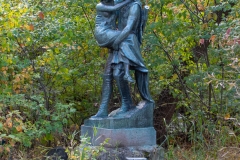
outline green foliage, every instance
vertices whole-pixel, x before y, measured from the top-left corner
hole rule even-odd
[[[144,51],[150,53],[146,56],[147,62],[153,74],[150,83],[155,99],[160,95],[163,88],[169,88],[172,94],[177,100],[179,109],[183,119],[184,129],[180,128],[176,128],[176,124],[173,125],[175,129],[173,133],[170,129],[167,136],[170,145],[180,145],[184,142],[178,139],[178,135],[186,136],[184,143],[188,142],[198,149],[205,147],[210,148],[213,146],[229,145],[229,143],[223,143],[219,144],[221,137],[228,139],[224,142],[230,141],[234,147],[239,143],[239,138],[229,138],[232,135],[239,137],[238,124],[231,121],[239,121],[239,70],[239,57],[240,53],[239,48],[240,44],[239,29],[239,9],[240,7],[238,1],[200,1],[202,0],[190,1],[181,0],[179,1],[149,1],[152,8],[149,19],[150,22],[145,35],[145,46]],[[175,155],[171,155],[168,159],[173,159]],[[189,157],[186,159],[196,159],[196,157]],[[208,155],[204,154],[205,158]]]
[[[85,118],[96,112],[96,105],[99,101],[101,96],[101,77],[108,50],[98,47],[93,34],[95,15],[95,7],[98,2],[91,0],[54,0],[50,1],[44,0],[39,1],[33,0],[0,0],[0,130],[0,139],[6,140],[5,144],[0,147],[1,156],[5,159],[11,148],[17,148],[24,149],[41,145],[49,146],[58,143],[62,139],[69,140],[68,133],[72,133],[71,126],[75,126],[76,131]],[[210,147],[212,144],[227,145],[226,141],[239,142],[239,140],[228,139],[230,129],[239,138],[239,98],[239,78],[240,31],[239,4],[238,0],[212,0],[206,1],[196,0],[190,1],[182,0],[178,1],[168,0],[150,0],[149,20],[144,35],[144,41],[142,47],[142,53],[146,65],[150,71],[150,90],[156,103],[156,107],[160,107],[158,98],[163,90],[168,88],[173,96],[177,100],[179,109],[182,115],[185,128],[173,133],[168,131],[168,142],[178,136],[179,132],[184,132],[189,142],[196,147],[206,146]],[[223,139],[218,138],[217,133],[221,133]],[[178,142],[173,141],[173,146]],[[79,140],[75,136],[74,140]]]
[[[100,74],[104,63],[103,58],[105,51],[101,51],[95,42],[91,26],[93,26],[94,15],[92,9],[96,8],[94,3],[79,1],[41,1],[37,2],[33,0],[29,1],[24,1],[14,0],[10,2],[3,0],[0,3],[0,9],[1,13],[0,18],[0,51],[1,55],[0,62],[0,95],[1,115],[0,126],[2,126],[0,132],[0,138],[6,140],[7,138],[7,143],[3,145],[4,150],[8,150],[17,142],[26,147],[42,144],[47,145],[60,137],[55,136],[61,133],[72,124],[80,125],[81,121],[94,111],[93,104],[97,102],[100,95],[100,84],[101,79]]]
[[[100,144],[100,146],[92,146],[92,143],[90,141],[90,137],[86,136],[81,136],[81,143],[80,145],[75,147],[70,150],[68,148],[67,152],[69,156],[70,159],[75,160],[87,160],[91,159],[92,160],[96,160],[97,158],[101,153],[106,151],[104,146],[108,144],[109,139],[105,139],[103,143]]]

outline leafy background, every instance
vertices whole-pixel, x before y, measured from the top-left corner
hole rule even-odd
[[[0,153],[2,160],[11,157],[26,159],[40,157],[50,148],[61,145],[70,150],[79,145],[80,139],[78,133],[83,120],[96,113],[101,97],[102,74],[108,53],[107,49],[98,47],[93,32],[96,12],[95,7],[98,2],[93,0],[13,0],[9,1],[0,0],[0,137]],[[239,147],[240,135],[239,109],[240,101],[240,64],[239,60],[240,52],[240,3],[236,0],[209,0],[205,1],[197,0],[150,0],[142,3],[147,3],[150,7],[148,22],[143,38],[142,53],[146,65],[150,72],[150,91],[156,103],[154,122],[157,133],[158,144],[166,147],[166,159],[196,159],[217,158],[221,152],[217,152],[223,147]],[[119,106],[120,101],[116,85],[110,105],[112,110]],[[141,100],[135,86],[131,85],[133,98],[136,104]],[[226,153],[226,157],[232,155]]]

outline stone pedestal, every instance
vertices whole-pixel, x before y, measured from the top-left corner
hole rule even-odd
[[[137,106],[125,113],[120,115],[116,115],[118,109],[110,113],[108,117],[106,118],[94,118],[86,119],[84,122],[84,126],[90,126],[94,127],[112,129],[131,128],[138,128],[153,127],[153,115],[154,103],[146,103],[145,101],[141,101]]]
[[[95,127],[85,126],[81,126],[81,134],[84,135],[91,137],[91,141],[92,145],[97,146],[98,146],[102,143],[107,139],[108,139],[108,145],[105,146],[108,147],[113,147],[111,148],[120,147],[138,146],[151,145],[156,145],[156,132],[154,128],[153,127],[139,128],[132,128],[112,129],[108,129]]]
[[[117,110],[113,111],[107,118],[91,118],[84,121],[84,125],[81,126],[81,136],[90,136],[92,145],[98,146],[107,139],[109,138],[107,147],[124,147],[139,146],[143,146],[147,145],[152,146],[156,145],[156,132],[153,126],[153,115],[154,103],[147,103],[145,101],[141,102],[135,107],[129,111],[121,115],[117,115]]]

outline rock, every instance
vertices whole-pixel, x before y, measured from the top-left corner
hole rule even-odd
[[[6,142],[6,140],[0,138],[0,145],[4,145]]]
[[[138,158],[145,158],[149,160],[164,160],[164,150],[162,147],[156,146],[144,146],[140,147],[131,147],[113,148],[105,148],[106,150],[106,152],[101,152],[97,158],[97,160],[116,160],[116,159],[120,160],[124,160]]]
[[[68,156],[63,147],[58,147],[54,148],[48,151],[47,155],[45,156],[44,160],[61,160],[59,159],[64,160],[68,160]]]

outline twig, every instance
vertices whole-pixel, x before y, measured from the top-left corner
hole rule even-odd
[[[91,24],[88,16],[85,10],[83,5],[82,4],[81,2],[80,4],[82,9],[87,20],[91,29],[93,36],[95,37],[95,36],[92,25]],[[96,39],[97,38],[95,38],[95,39]]]
[[[184,90],[184,92],[187,98],[189,99],[189,96],[187,92],[186,87],[183,82],[183,81],[179,72],[180,72],[177,66],[178,65],[175,65],[171,62],[173,62],[172,56],[171,58],[170,54],[165,50],[166,49],[162,47],[162,45],[161,41],[160,41],[158,36],[154,30],[153,32],[154,34],[156,38],[157,38],[160,45],[159,46],[164,52],[167,56],[173,67],[174,71],[177,75],[181,85],[182,85],[182,86]]]
[[[199,14],[194,13],[186,4],[184,1],[185,0],[180,0],[185,6],[189,12],[190,12],[196,16],[196,17],[202,21],[204,20],[202,18],[197,15]]]

